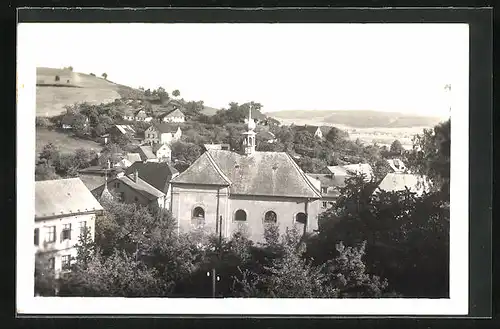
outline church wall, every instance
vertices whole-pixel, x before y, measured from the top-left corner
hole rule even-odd
[[[285,233],[287,227],[291,228],[296,224],[295,219],[296,214],[300,212],[305,212],[305,199],[293,198],[278,198],[264,197],[240,196],[230,195],[230,202],[229,235],[243,226],[253,241],[263,241],[264,225],[264,216],[267,211],[272,210],[277,214],[277,222],[281,233]],[[317,228],[317,219],[320,209],[318,201],[310,201],[308,207],[308,223],[306,231],[311,231]],[[235,221],[235,212],[239,209],[243,209],[247,214],[247,218],[246,222]],[[303,225],[297,223],[297,228],[303,229]]]

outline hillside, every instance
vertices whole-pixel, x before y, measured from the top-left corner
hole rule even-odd
[[[346,126],[354,128],[400,128],[423,127],[430,127],[442,121],[442,118],[409,115],[393,112],[367,111],[314,111],[292,110],[290,111],[279,111],[266,114],[280,120],[284,123],[290,123],[295,122],[298,124],[323,125],[337,125]]]
[[[37,116],[53,116],[64,112],[64,106],[76,103],[87,102],[93,104],[97,104],[111,102],[118,98],[126,97],[131,94],[137,94],[142,92],[132,88],[114,83],[105,79],[87,74],[74,72],[66,69],[46,68],[40,66],[37,70],[36,109]],[[60,78],[56,82],[56,76]]]

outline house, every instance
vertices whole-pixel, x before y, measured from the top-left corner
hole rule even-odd
[[[171,193],[171,189],[170,184],[171,180],[179,175],[179,172],[173,167],[169,164],[165,162],[156,163],[152,162],[148,162],[144,163],[135,163],[130,167],[125,170],[125,175],[130,175],[138,171],[139,178],[140,178],[157,189],[163,192],[166,196],[166,208],[170,210]]]
[[[120,175],[105,182],[105,184],[98,187],[91,192],[95,197],[100,199],[103,197],[113,197],[113,194],[117,196],[119,201],[129,204],[138,204],[153,209],[166,208],[167,199],[164,193],[140,178],[137,171],[129,175]]]
[[[95,221],[103,213],[103,208],[93,195],[79,178],[41,181],[35,182],[35,203],[34,236],[35,254],[39,257],[43,257],[49,261],[49,266],[55,271],[56,277],[62,272],[69,270],[71,265],[71,260],[77,253],[75,246],[78,242],[80,234],[89,231],[93,240],[95,231]]]
[[[169,145],[167,144],[163,144],[157,143],[152,145],[152,151],[154,155],[155,155],[159,162],[169,162],[171,161],[171,157],[172,151]]]
[[[341,176],[336,176],[332,174],[321,174],[307,173],[307,176],[315,180],[314,183],[318,190],[320,190],[322,196],[321,203],[321,208],[326,209],[330,207],[337,199],[340,195],[340,191],[339,189],[345,186],[345,177]]]
[[[388,173],[380,183],[374,193],[375,194],[381,191],[390,192],[394,192],[403,191],[407,189],[407,188],[412,192],[416,193],[417,196],[421,196],[425,192],[429,191],[429,182],[426,177],[419,176],[414,174],[396,173]]]
[[[185,122],[185,116],[182,111],[178,108],[175,108],[175,109],[167,113],[162,115],[159,117],[160,121],[164,122],[168,122],[173,123],[171,122],[177,123],[181,123]]]
[[[165,144],[169,144],[174,141],[179,140],[182,135],[182,131],[180,127],[176,125],[172,125],[167,123],[158,123],[160,124],[155,123],[145,130],[144,135],[144,143],[148,144],[155,143]]]
[[[404,163],[404,162],[399,159],[388,159],[387,161],[393,173],[403,173],[407,171],[407,169]]]
[[[258,134],[261,136],[259,136],[264,142],[269,143],[275,143],[277,140],[276,136],[271,132],[269,131],[262,131],[262,132]]]
[[[158,159],[154,153],[153,150],[152,146],[148,145],[142,145],[137,147],[133,152],[139,154],[141,161],[146,162],[158,162]]]
[[[113,125],[109,130],[109,134],[113,136],[114,137],[126,136],[132,138],[134,138],[136,134],[135,129],[130,125]]]
[[[228,144],[215,144],[211,143],[213,144],[204,144],[205,151],[206,150],[230,150],[230,145]]]
[[[177,219],[178,231],[187,231],[200,228],[209,232],[218,232],[225,237],[244,227],[253,241],[262,241],[264,230],[267,224],[276,224],[282,234],[286,228],[296,226],[302,231],[309,232],[317,229],[317,217],[320,211],[321,201],[321,194],[291,157],[286,152],[259,152],[255,150],[255,123],[251,118],[251,110],[246,124],[248,129],[244,134],[243,149],[241,153],[225,150],[207,150],[184,171],[172,180],[171,209],[173,216]]]
[[[61,127],[64,129],[72,129],[76,120],[78,120],[80,116],[84,116],[80,114],[78,114],[68,113],[64,115],[61,120]],[[84,126],[85,128],[88,127],[89,121],[88,117],[85,117],[84,122]]]
[[[119,162],[114,165],[114,167],[119,167],[124,169],[130,167],[133,163],[138,162],[142,162],[142,160],[139,153],[127,153],[126,155],[122,157],[122,158]]]
[[[124,109],[123,110],[123,119],[127,121],[135,121],[135,116],[136,112],[134,108],[130,106],[128,106]]]
[[[329,166],[327,168],[334,176],[338,177],[342,177],[347,178],[356,175],[364,174],[367,182],[373,179],[374,175],[372,167],[368,164],[347,164],[349,165]]]
[[[146,122],[150,122],[153,118],[149,115],[147,114],[145,110],[142,109],[138,111],[135,114],[134,120],[137,121]]]
[[[295,126],[295,130],[298,131],[306,131],[310,133],[315,137],[319,138],[323,138],[323,133],[319,126],[313,126],[305,125],[303,126]]]

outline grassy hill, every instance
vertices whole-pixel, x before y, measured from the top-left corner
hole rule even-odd
[[[205,115],[210,116],[214,115],[219,109],[211,107],[204,105],[204,109],[200,112]]]
[[[87,102],[93,104],[97,104],[111,102],[118,98],[126,97],[131,94],[136,94],[141,92],[132,88],[114,83],[105,79],[87,74],[74,72],[66,69],[46,68],[40,66],[37,70],[36,109],[37,116],[53,116],[64,112],[64,106],[76,103]],[[56,76],[60,78],[56,82]]]
[[[314,111],[292,110],[290,111],[282,111],[267,113],[266,114],[284,122],[297,122],[297,124],[326,125],[338,125],[356,128],[400,128],[423,127],[430,127],[442,121],[442,118],[409,115],[393,112],[369,111],[365,110],[351,111]]]

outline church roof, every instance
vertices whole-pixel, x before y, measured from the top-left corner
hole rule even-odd
[[[321,198],[320,194],[293,159],[286,152],[256,152],[249,156],[239,154],[231,151],[221,150],[208,150],[187,169],[171,182],[175,183],[217,185],[230,185],[230,193],[242,195],[256,195],[267,196]]]
[[[132,174],[136,171],[138,172],[139,178],[145,181],[149,184],[153,186],[157,189],[166,193],[168,189],[169,184],[172,177],[179,173],[174,167],[173,167],[167,163],[163,163],[147,162],[146,163],[136,162],[126,169],[125,174],[128,175]]]

